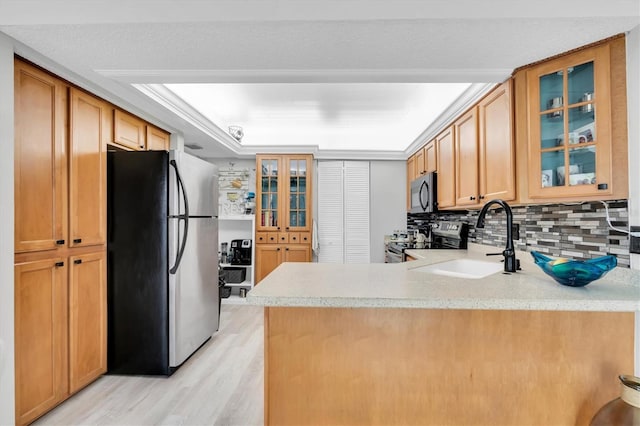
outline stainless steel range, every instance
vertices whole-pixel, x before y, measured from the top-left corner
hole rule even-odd
[[[467,244],[468,226],[466,223],[457,221],[441,221],[431,224],[430,231],[430,240],[423,243],[418,243],[411,239],[403,241],[391,241],[386,245],[385,256],[385,263],[397,263],[405,261],[405,250],[410,249],[467,249]]]

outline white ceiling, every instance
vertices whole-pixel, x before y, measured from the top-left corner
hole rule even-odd
[[[318,157],[403,158],[412,147],[434,134],[447,116],[457,112],[486,89],[486,83],[502,82],[514,68],[633,28],[640,23],[640,0],[534,0],[477,0],[184,0],[180,1],[110,0],[0,0],[0,31],[17,40],[17,53],[169,130],[183,134],[186,142],[204,146],[197,154],[206,157],[248,156],[256,151],[313,150]],[[423,126],[402,121],[423,114],[422,108],[445,108],[450,101],[438,95],[431,98],[422,83],[476,83],[431,126],[425,109]],[[214,83],[209,94],[212,117],[207,118],[202,105],[187,105],[162,83]],[[246,133],[241,145],[226,132],[229,124],[240,124]],[[282,148],[278,144],[299,140],[299,147]],[[316,128],[306,127],[314,116]],[[383,141],[376,148],[374,140]]]

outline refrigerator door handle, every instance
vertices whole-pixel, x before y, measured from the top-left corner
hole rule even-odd
[[[182,215],[171,215],[170,218],[174,218],[185,221],[183,238],[176,256],[176,260],[174,266],[169,271],[170,274],[175,274],[181,262],[185,249],[188,236],[189,214],[189,209],[186,191],[178,169],[175,160],[171,160],[170,165],[175,169],[176,179],[178,186],[178,193],[182,192],[185,209],[185,213]],[[178,229],[179,231],[179,224]]]

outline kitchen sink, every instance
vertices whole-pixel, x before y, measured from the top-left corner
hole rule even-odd
[[[458,259],[410,269],[413,271],[464,278],[477,279],[483,278],[498,272],[503,271],[504,267],[502,263],[468,259]]]

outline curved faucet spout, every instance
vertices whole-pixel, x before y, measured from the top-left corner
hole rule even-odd
[[[505,211],[507,218],[507,231],[506,246],[503,252],[504,260],[504,272],[516,272],[520,262],[516,259],[513,241],[513,216],[511,208],[504,200],[498,199],[493,199],[485,204],[480,211],[477,219],[476,228],[484,228],[485,215],[490,207],[494,204],[500,205]]]

